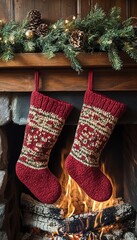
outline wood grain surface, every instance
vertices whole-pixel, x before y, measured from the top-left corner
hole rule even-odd
[[[24,68],[39,67],[37,68],[44,67],[53,67],[57,68],[62,67],[70,67],[71,65],[70,61],[66,57],[65,55],[60,53],[56,54],[56,56],[50,59],[47,58],[45,54],[39,53],[24,53],[22,54],[16,54],[14,59],[7,62],[0,60],[0,68]],[[87,53],[80,53],[77,57],[77,58],[83,67],[110,67],[112,66],[108,59],[107,53],[99,52],[93,54]],[[125,67],[136,67],[136,62],[134,61],[125,54],[120,54],[122,60]]]
[[[43,68],[39,70],[40,76],[40,80],[39,89],[42,91],[67,91],[65,92],[72,91],[84,91],[87,89],[88,77],[88,73],[91,68],[84,69],[84,71],[79,75],[72,69],[61,68],[57,69],[53,68],[49,69],[49,68],[45,69]],[[93,89],[97,91],[137,91],[137,70],[133,68],[134,69],[128,68],[124,69],[118,72],[109,68],[104,69],[102,68],[92,68],[94,73],[93,84]],[[34,88],[34,76],[35,68],[31,69],[5,69],[0,69],[0,92],[31,92]]]
[[[52,23],[56,21],[61,18],[65,19],[73,15],[76,15],[77,9],[77,0],[40,0],[39,1],[35,0],[0,0],[0,18],[5,20],[8,21],[11,19],[16,19],[14,20],[19,21],[25,18],[29,10],[36,9],[40,11],[42,15],[42,18],[46,20],[48,23]],[[110,11],[110,9],[114,6],[120,7],[122,11],[121,12],[122,18],[124,19],[131,16],[137,16],[137,1],[131,0],[109,0],[105,1],[99,0],[81,0],[81,16],[83,17],[87,15],[91,9],[96,3],[103,8],[106,13]]]

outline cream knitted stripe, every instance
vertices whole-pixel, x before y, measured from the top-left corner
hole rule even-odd
[[[64,124],[64,120],[60,118],[56,114],[44,111],[41,110],[43,109],[38,109],[35,107],[31,105],[30,108],[28,121],[27,125],[27,129],[29,126],[29,131],[25,131],[25,135],[24,139],[25,139],[20,156],[18,162],[19,162],[24,165],[34,169],[43,169],[47,167],[51,150],[51,149],[55,143],[60,132]]]
[[[76,134],[70,155],[76,159],[78,161],[88,166],[97,167],[99,166],[100,148],[100,147],[104,142],[106,143],[118,119],[115,117],[110,113],[98,108],[84,104],[84,106],[81,112],[81,113],[78,126],[76,132]]]
[[[41,170],[47,168],[48,168],[47,164],[46,164],[43,162],[42,161],[39,165],[38,162],[35,162],[28,159],[28,160],[29,161],[25,162],[19,159],[18,162],[24,165],[25,166],[26,166],[33,169]]]
[[[43,130],[49,133],[50,134],[58,136],[58,134],[61,130],[64,124],[64,120],[59,118],[57,114],[46,112],[45,111],[43,115],[39,115],[37,110],[38,109],[33,107],[33,111],[30,106],[30,111],[29,115],[31,116],[31,120],[29,121],[28,122],[29,126],[36,128],[37,128],[41,131]],[[52,121],[52,126],[51,124]]]
[[[80,118],[79,122],[84,125],[86,124],[90,126],[91,128],[96,129],[94,128],[98,127],[97,129],[99,133],[105,135],[107,137],[109,137],[114,127],[118,120],[118,119],[119,118],[115,117],[108,112],[104,111],[103,110],[93,106],[89,106],[85,104],[84,103],[84,108],[82,109]],[[107,125],[111,126],[112,128],[107,127]]]

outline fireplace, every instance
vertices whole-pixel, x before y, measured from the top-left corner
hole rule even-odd
[[[8,227],[7,231],[12,240],[18,238],[15,234],[21,230],[24,237],[23,239],[129,239],[123,236],[128,236],[135,237],[135,225],[136,193],[136,165],[135,161],[136,157],[136,134],[137,126],[130,124],[118,124],[115,129],[105,148],[102,153],[100,161],[100,166],[105,173],[111,180],[113,187],[113,193],[111,199],[103,203],[99,203],[90,199],[68,175],[64,168],[64,163],[67,155],[69,154],[74,137],[76,128],[76,125],[65,125],[63,130],[52,152],[50,159],[49,166],[51,170],[60,180],[62,188],[62,194],[58,201],[52,205],[43,204],[39,202],[23,184],[21,184],[15,175],[15,163],[19,155],[21,149],[24,132],[24,126],[18,126],[17,124],[9,123],[5,128],[8,136],[10,149],[9,170],[9,179],[6,190],[6,197],[8,201],[6,212],[6,217],[5,222]],[[15,226],[15,218],[18,223]]]
[[[28,89],[24,83],[26,82],[30,92],[33,88],[33,77],[34,69],[22,69],[22,67],[11,71],[9,65],[7,72],[2,71],[1,81],[2,91],[6,89],[6,82],[11,72],[11,81],[8,90],[13,103],[15,99],[22,99],[23,104],[25,103],[25,110],[19,121],[13,114],[13,107],[12,110],[12,121],[3,126],[5,132],[8,140],[8,153],[9,157],[8,166],[8,180],[5,192],[6,206],[3,230],[7,232],[9,240],[19,240],[19,238],[23,240],[36,239],[44,240],[49,239],[131,239],[135,239],[136,232],[135,221],[135,216],[137,208],[136,201],[136,193],[137,187],[136,178],[137,174],[136,153],[136,138],[137,122],[136,91],[131,90],[137,90],[135,81],[136,69],[128,65],[127,68],[118,73],[110,69],[108,62],[106,68],[99,66],[94,69],[95,76],[94,89],[109,97],[125,103],[128,107],[126,112],[116,126],[100,158],[100,166],[105,173],[111,180],[113,187],[113,194],[111,199],[104,203],[98,203],[87,197],[78,186],[64,171],[64,162],[71,149],[82,104],[84,92],[87,86],[87,78],[88,68],[79,76],[71,70],[65,67],[58,69],[53,73],[53,69],[48,68],[48,70],[40,69],[41,79],[40,90],[46,90],[45,94],[55,98],[59,98],[73,104],[74,108],[51,154],[49,166],[51,170],[60,180],[62,187],[62,194],[59,200],[53,205],[44,205],[37,200],[21,182],[17,178],[15,172],[15,164],[21,151],[24,134],[25,126],[20,124],[25,124],[29,107],[30,93],[27,93]],[[21,80],[19,83],[18,78]]]

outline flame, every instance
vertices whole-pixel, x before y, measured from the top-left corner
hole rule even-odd
[[[74,235],[75,234],[70,234],[68,235],[69,239],[70,240],[79,240],[81,236],[76,234]]]
[[[112,184],[113,188],[113,193],[110,199],[107,201],[101,203],[93,200],[80,188],[77,184],[68,174],[65,170],[64,166],[65,160],[70,151],[70,143],[67,147],[62,149],[61,154],[61,160],[62,174],[60,178],[60,183],[62,187],[62,194],[58,202],[57,203],[57,207],[63,209],[64,213],[64,217],[69,217],[73,215],[74,214],[87,213],[97,211],[99,211],[99,214],[98,214],[95,222],[95,226],[100,220],[102,216],[102,212],[100,212],[103,209],[110,206],[118,204],[119,199],[116,199],[116,186],[115,182],[110,179],[109,176],[107,176],[110,180]],[[105,166],[103,163],[101,167],[102,172],[105,172]],[[107,175],[106,172],[105,175]]]

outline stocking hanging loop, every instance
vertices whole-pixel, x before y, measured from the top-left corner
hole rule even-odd
[[[88,78],[88,90],[93,91],[92,87],[93,79],[93,71],[89,71]]]
[[[34,75],[35,85],[35,91],[37,91],[38,93],[39,89],[39,74],[38,70],[36,70]]]

